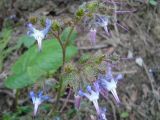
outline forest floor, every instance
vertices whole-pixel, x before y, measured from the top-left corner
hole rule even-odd
[[[122,9],[132,9],[136,12],[124,14],[119,17],[122,24],[128,28],[128,32],[124,32],[124,29],[119,29],[119,35],[120,36],[116,37],[116,31],[112,30],[114,28],[110,28],[112,31],[112,37],[105,37],[103,31],[100,31],[97,36],[97,42],[95,46],[90,46],[88,38],[88,33],[82,30],[78,33],[78,37],[76,41],[79,51],[79,56],[85,53],[89,52],[94,54],[98,52],[109,53],[119,56],[123,58],[130,56],[134,59],[120,61],[122,71],[125,75],[124,79],[118,84],[118,93],[122,104],[118,107],[113,102],[109,100],[106,103],[104,99],[101,104],[109,106],[107,116],[109,120],[160,120],[160,11],[158,7],[151,5],[146,2],[138,2],[141,0],[137,0],[137,2],[131,1],[127,2],[127,6],[122,7]],[[20,36],[27,33],[27,29],[25,25],[30,17],[35,16],[39,19],[39,18],[44,17],[49,17],[53,19],[60,19],[65,21],[69,21],[73,17],[75,9],[84,1],[62,1],[56,2],[47,0],[46,2],[42,0],[39,4],[35,2],[31,5],[26,4],[19,0],[15,0],[15,3],[8,3],[5,8],[1,10],[2,14],[0,17],[0,29],[3,29],[2,24],[5,26],[4,24],[9,17],[16,15],[18,20],[10,23],[13,27],[13,31],[9,45],[10,48],[15,45],[19,37]],[[3,62],[3,68],[0,72],[0,120],[3,113],[11,112],[11,107],[15,98],[14,92],[4,87],[3,83],[7,76],[11,74],[10,69],[13,64],[17,59],[26,49],[22,48],[15,50],[7,56]],[[140,65],[136,64],[135,59],[137,58],[142,58],[144,64]],[[61,114],[66,120],[68,119],[65,112]],[[20,100],[25,102],[27,98]],[[86,117],[85,120],[90,119]]]

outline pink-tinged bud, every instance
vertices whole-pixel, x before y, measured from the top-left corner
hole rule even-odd
[[[75,108],[78,109],[80,108],[81,96],[77,95],[75,95],[75,99],[74,104],[75,104]]]
[[[95,45],[96,43],[96,29],[95,28],[91,28],[90,31],[89,35],[90,33],[90,41],[91,45]]]

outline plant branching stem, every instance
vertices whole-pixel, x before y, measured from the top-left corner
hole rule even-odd
[[[74,26],[73,26],[70,31],[65,41],[65,43],[62,43],[62,41],[59,34],[57,36],[54,32],[53,35],[55,36],[59,43],[62,49],[63,61],[63,66],[64,66],[66,59],[66,49],[69,42],[71,36],[74,29]],[[57,110],[59,102],[61,95],[62,88],[63,84],[63,79],[60,79],[59,84],[58,92],[56,102],[56,110]]]

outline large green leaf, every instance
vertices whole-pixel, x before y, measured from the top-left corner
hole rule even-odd
[[[34,44],[36,40],[33,38],[35,37],[31,37],[27,35],[24,35],[20,37],[17,43],[18,43],[19,47],[22,45],[23,45],[28,48],[29,48]]]
[[[10,29],[3,29],[2,33],[1,31],[0,34],[0,73],[3,67],[3,63],[4,59],[8,56],[8,54],[12,52],[13,48],[11,47],[7,47],[10,41],[12,30]]]
[[[157,1],[155,0],[148,0],[148,1],[151,5],[156,6],[157,5]]]
[[[25,87],[34,83],[38,80],[40,79],[40,77],[47,75],[50,71],[55,72],[58,68],[62,66],[62,51],[60,46],[58,42],[54,39],[50,40],[43,41],[43,47],[42,52],[38,52],[38,49],[36,45],[32,47],[18,59],[16,63],[12,66],[11,70],[13,74],[12,76],[8,77],[8,78],[5,82],[6,87],[13,89],[21,88]],[[66,59],[67,61],[71,59],[77,52],[77,48],[74,46],[68,46],[67,48],[66,55]]]

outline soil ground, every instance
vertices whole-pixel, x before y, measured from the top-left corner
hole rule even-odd
[[[120,36],[116,37],[116,32],[111,28],[113,38],[105,37],[103,31],[98,32],[97,41],[97,45],[91,48],[88,39],[88,35],[85,31],[81,30],[78,35],[77,41],[77,45],[79,49],[79,55],[89,52],[96,53],[97,51],[101,51],[105,53],[113,49],[112,54],[114,54],[125,58],[129,53],[133,55],[133,59],[129,60],[124,60],[120,61],[120,65],[122,69],[122,73],[125,73],[125,79],[119,82],[118,89],[118,93],[122,103],[118,108],[113,101],[107,100],[109,101],[102,100],[102,104],[105,105],[110,106],[108,109],[107,116],[109,120],[160,120],[160,54],[160,10],[154,6],[150,5],[145,1],[141,0],[131,1],[126,0],[128,5],[121,8],[124,9],[133,9],[137,11],[133,13],[126,14],[120,15],[120,22],[128,28],[128,32],[124,32],[124,29],[119,29],[119,35]],[[39,18],[44,17],[49,17],[54,19],[69,20],[73,18],[74,12],[79,5],[85,1],[68,0],[52,1],[46,0],[35,1],[31,3],[29,1],[24,4],[24,0],[14,0],[14,2],[4,2],[6,6],[1,6],[0,25],[0,29],[3,29],[2,22],[4,27],[5,20],[12,15],[16,15],[18,19],[18,22],[16,21],[12,23],[14,29],[12,35],[11,39],[10,46],[15,45],[19,35],[20,36],[27,33],[26,29],[25,24],[31,16],[35,16]],[[7,76],[11,74],[10,69],[11,66],[16,60],[26,49],[20,49],[16,50],[12,53],[4,60],[3,69],[0,74],[0,118],[2,115],[1,113],[11,112],[11,107],[13,103],[14,95],[14,91],[9,90],[4,87],[3,82]],[[144,62],[142,66],[138,66],[134,59],[138,57],[142,58]],[[129,116],[123,119],[120,113],[124,112],[129,114]],[[90,119],[91,118],[87,114],[83,116],[85,120]],[[67,119],[65,111],[62,116]]]

